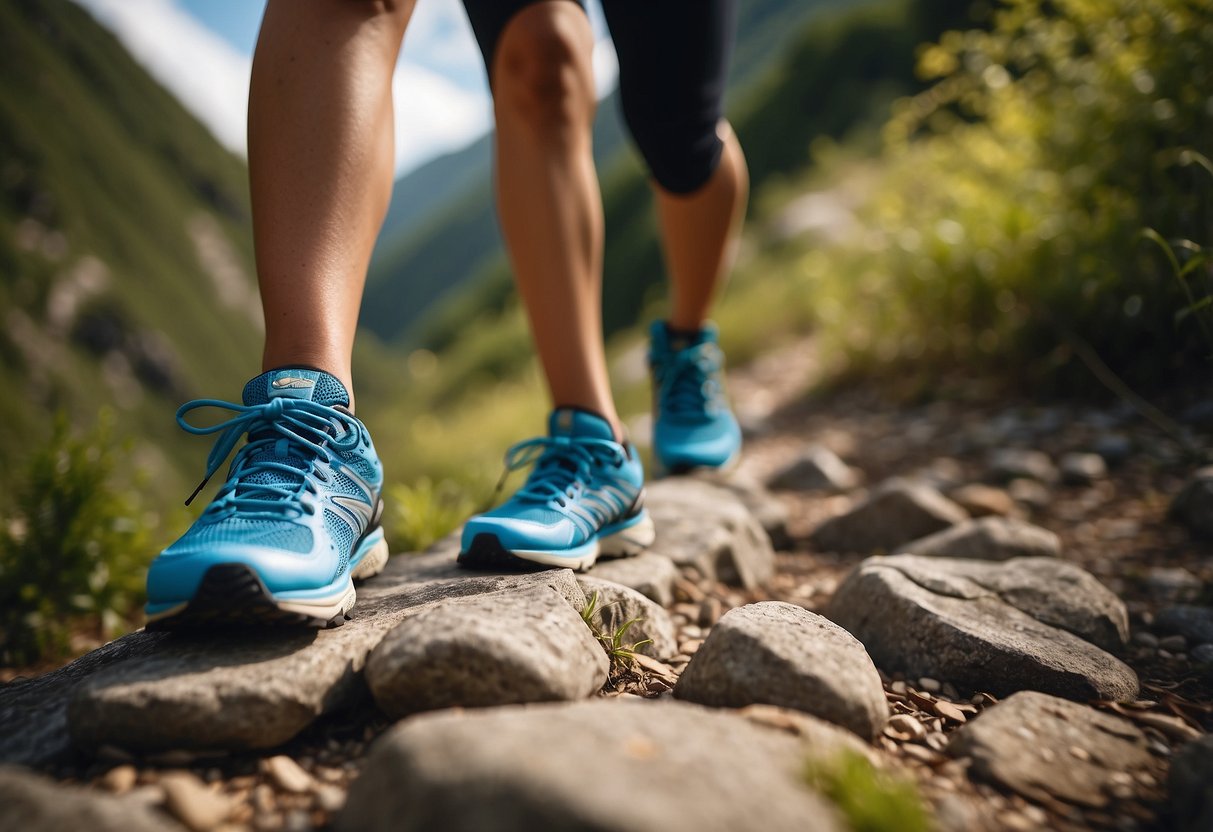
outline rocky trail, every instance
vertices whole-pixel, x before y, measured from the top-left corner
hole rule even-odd
[[[732,384],[749,437],[744,464],[729,476],[662,479],[648,489],[659,538],[648,553],[576,574],[562,570],[490,575],[456,568],[453,536],[424,553],[395,556],[383,575],[362,585],[352,621],[332,631],[216,637],[135,632],[47,675],[0,686],[0,828],[6,829],[375,830],[382,829],[843,830],[851,827],[844,805],[806,771],[854,757],[916,785],[938,830],[1213,829],[1213,521],[1213,469],[1197,469],[1185,446],[1209,439],[1209,407],[1187,411],[1178,437],[1157,429],[1127,408],[986,403],[960,396],[918,407],[893,404],[865,386],[816,397],[802,395],[814,365],[811,349],[800,343],[734,374]]]

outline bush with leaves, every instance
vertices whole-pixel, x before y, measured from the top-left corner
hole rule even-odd
[[[83,631],[105,639],[127,628],[141,598],[149,550],[147,533],[132,492],[120,488],[114,475],[119,452],[112,444],[108,417],[104,413],[97,427],[83,436],[73,435],[65,418],[57,418],[50,441],[32,453],[0,526],[0,663],[12,666],[25,666],[60,657],[69,649],[71,634]]]
[[[920,51],[920,72],[937,82],[924,93],[900,102],[886,128],[885,176],[864,209],[862,242],[847,249],[809,254],[803,262],[806,278],[819,287],[819,315],[836,344],[860,364],[974,365],[1067,386],[1090,376],[1072,357],[1094,354],[1134,384],[1154,386],[1207,374],[1209,349],[1200,324],[1213,288],[1213,272],[1204,258],[1178,276],[1170,261],[1142,237],[1148,226],[1170,240],[1181,271],[1211,231],[1213,182],[1199,163],[1213,133],[1213,2],[1203,0],[1009,0],[995,13],[991,29],[949,33]]]

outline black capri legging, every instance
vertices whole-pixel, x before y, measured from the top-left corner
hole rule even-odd
[[[693,192],[706,183],[718,166],[723,146],[716,129],[723,114],[722,103],[736,20],[736,0],[601,0],[619,60],[621,107],[625,122],[653,178],[664,190],[681,194]],[[464,4],[490,75],[497,41],[510,19],[523,8],[539,0],[464,0]],[[585,0],[570,0],[584,6]]]

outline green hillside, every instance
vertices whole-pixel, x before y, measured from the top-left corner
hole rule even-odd
[[[201,448],[181,437],[170,415],[184,397],[223,391],[255,370],[260,347],[260,320],[252,273],[245,169],[168,93],[162,89],[88,13],[67,0],[0,0],[0,263],[0,304],[5,324],[0,335],[0,382],[7,393],[0,403],[6,429],[0,437],[0,478],[27,449],[50,433],[53,412],[64,409],[78,425],[92,422],[103,405],[117,409],[117,435],[149,438],[136,448],[138,461],[173,498],[184,485],[178,470],[196,471]]]
[[[444,337],[431,319],[436,315],[443,320],[451,319],[451,310],[437,311],[444,301],[465,308],[467,286],[502,277],[503,252],[494,212],[489,171],[491,164],[491,141],[486,138],[455,154],[438,159],[399,179],[370,272],[361,324],[386,340],[432,344]],[[837,0],[750,0],[741,4],[729,92],[731,109],[737,109],[757,80],[778,62],[814,14],[837,5]],[[613,93],[600,103],[594,134],[594,154],[607,188],[622,177],[643,187],[638,163],[629,149],[619,113],[618,93]],[[631,215],[610,214],[608,201],[608,228],[627,227]],[[417,200],[417,194],[427,194],[425,201]]]

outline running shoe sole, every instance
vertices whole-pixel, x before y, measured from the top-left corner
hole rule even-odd
[[[457,562],[466,568],[480,570],[536,571],[547,568],[562,567],[584,572],[592,567],[600,557],[625,557],[637,555],[655,541],[655,528],[647,511],[643,511],[605,527],[587,543],[567,550],[542,550],[506,549],[495,534],[483,533],[476,536],[468,550],[459,554]]]
[[[244,563],[216,564],[208,569],[191,599],[148,614],[147,631],[213,629],[254,625],[261,627],[269,626],[331,628],[343,625],[357,601],[353,579],[361,580],[378,574],[386,564],[389,550],[381,528],[376,528],[366,535],[358,546],[350,568],[329,586],[311,590],[271,593],[253,567]]]

